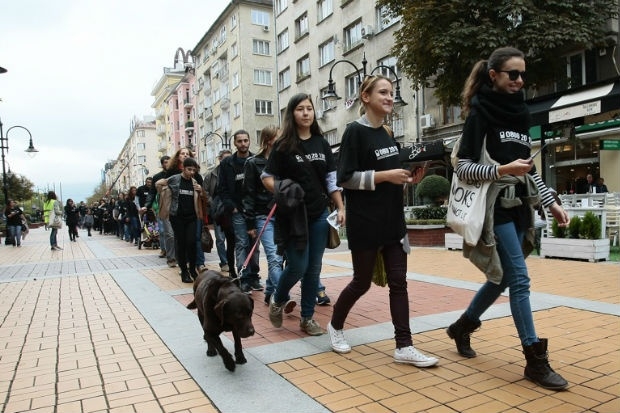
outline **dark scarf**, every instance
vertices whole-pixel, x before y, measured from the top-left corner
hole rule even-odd
[[[521,132],[528,132],[531,124],[531,118],[528,107],[525,103],[523,93],[518,93],[510,94],[497,92],[493,90],[487,85],[483,85],[473,99],[471,103],[491,124],[504,125],[509,125]]]

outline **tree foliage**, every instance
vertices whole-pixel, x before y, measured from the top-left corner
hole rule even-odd
[[[504,46],[514,46],[526,54],[529,87],[538,88],[566,78],[565,61],[560,57],[571,51],[604,46],[605,22],[618,15],[618,0],[430,0],[424,1],[378,0],[377,4],[386,8],[391,16],[401,15],[402,24],[396,33],[392,53],[398,58],[399,66],[416,87],[434,87],[436,96],[443,104],[460,105],[460,94],[466,78],[476,62],[489,56],[494,49]]]
[[[87,198],[86,203],[88,205],[92,205],[93,203],[97,203],[102,199],[106,197],[107,187],[104,181],[99,184],[93,190],[93,194],[89,197]]]
[[[12,173],[6,173],[8,197],[11,199],[18,201],[21,203],[26,200],[30,200],[34,195],[34,190],[33,192],[34,184],[30,180],[23,176],[18,174]],[[6,201],[4,198],[3,192],[0,196],[2,199],[2,205],[6,205]]]

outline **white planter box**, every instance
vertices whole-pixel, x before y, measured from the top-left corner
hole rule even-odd
[[[583,259],[592,262],[596,262],[602,260],[609,260],[610,252],[610,243],[608,239],[601,239],[593,240],[544,237],[541,240],[541,248],[540,257],[555,257],[562,258]]]
[[[446,233],[445,236],[445,248],[449,250],[462,250],[463,240],[462,236],[456,233]]]

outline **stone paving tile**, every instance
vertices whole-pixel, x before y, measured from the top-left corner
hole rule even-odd
[[[0,412],[32,411],[49,412],[147,412],[155,411],[220,412],[211,400],[212,386],[201,387],[144,317],[109,273],[130,269],[184,305],[191,300],[191,285],[181,283],[177,268],[168,268],[155,250],[140,250],[111,236],[80,237],[76,243],[67,242],[66,234],[58,234],[65,251],[50,252],[47,232],[34,229],[22,248],[1,248],[0,257]],[[568,391],[554,392],[541,389],[523,378],[523,357],[511,317],[500,316],[486,321],[471,339],[479,357],[465,360],[457,354],[442,327],[414,334],[414,344],[422,351],[440,357],[440,366],[424,370],[392,362],[393,342],[392,338],[355,345],[348,355],[322,351],[269,364],[270,370],[318,402],[317,406],[333,412],[616,412],[620,411],[620,313],[612,306],[620,303],[620,266],[616,263],[591,263],[533,258],[528,259],[533,292],[573,298],[582,306],[552,305],[534,312],[538,334],[550,339],[550,364],[571,383]],[[468,304],[482,278],[479,272],[457,251],[417,248],[409,258],[411,316],[419,318],[447,313],[458,314]],[[291,345],[309,340],[299,330],[299,308],[285,318],[284,328],[274,329],[268,321],[262,293],[253,293],[255,304],[254,322],[259,334],[243,343],[249,352],[292,340]],[[362,329],[388,323],[387,290],[375,286],[361,299],[347,321],[346,330]],[[333,301],[352,276],[349,252],[328,251],[321,276]],[[316,318],[323,326],[330,320],[332,306],[316,307]],[[612,304],[610,314],[588,310],[584,302]],[[209,266],[216,262],[215,254],[206,254]],[[242,377],[251,365],[234,374]],[[500,297],[497,304],[506,305],[507,297]],[[291,293],[299,301],[299,287]],[[192,328],[200,329],[196,317]]]

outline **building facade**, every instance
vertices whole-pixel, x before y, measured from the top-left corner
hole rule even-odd
[[[195,138],[201,170],[205,171],[216,164],[219,151],[223,148],[234,148],[231,141],[232,133],[243,128],[250,134],[251,150],[255,151],[258,146],[259,131],[265,126],[279,123],[277,112],[273,4],[271,0],[233,0],[225,9],[197,43],[192,52],[195,62],[195,78],[194,91],[196,99],[196,119]]]

